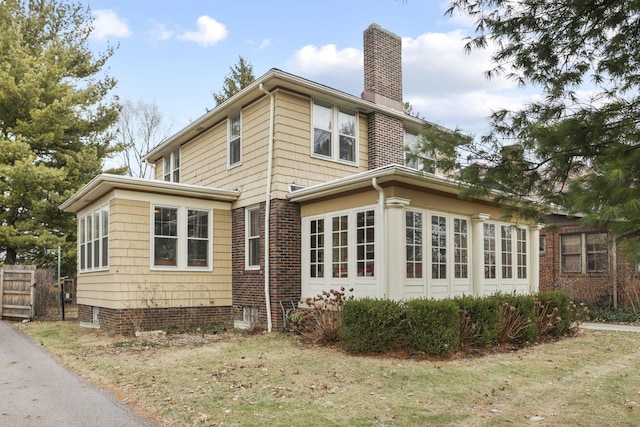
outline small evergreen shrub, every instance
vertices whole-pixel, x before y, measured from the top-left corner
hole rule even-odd
[[[457,304],[452,300],[436,300],[416,299],[406,303],[406,339],[409,346],[413,349],[425,352],[430,355],[448,355],[459,347],[460,331],[460,310]]]
[[[537,336],[537,330],[535,308],[535,300],[531,296],[517,295],[497,295],[500,300],[500,317],[501,327],[498,336],[498,344],[523,344],[527,342],[534,342]]]
[[[571,325],[571,317],[570,306],[571,302],[567,293],[563,292],[540,292],[535,300],[536,306],[536,317],[538,337],[551,336],[557,337],[564,335],[569,329]]]
[[[494,296],[488,297],[480,297],[464,296],[455,300],[460,309],[460,348],[473,347],[482,347],[496,343],[500,330],[500,299]]]
[[[401,325],[404,319],[404,310],[402,304],[395,301],[366,298],[365,299],[345,301],[342,309],[340,333],[340,341],[343,348],[347,351],[369,353],[382,353],[393,349],[402,343]]]

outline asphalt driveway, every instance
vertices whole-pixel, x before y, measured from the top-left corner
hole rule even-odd
[[[21,333],[10,322],[0,321],[0,426],[23,427],[35,426],[70,427],[100,427],[157,426],[154,421],[138,418],[132,409],[109,393],[84,380],[73,372],[63,367],[43,348]]]

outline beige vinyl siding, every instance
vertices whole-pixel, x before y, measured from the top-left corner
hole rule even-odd
[[[83,273],[78,276],[78,303],[88,305],[119,309],[142,307],[231,306],[231,210],[213,209],[213,271],[159,271],[150,269],[151,243],[151,202],[115,198],[110,201],[109,268],[108,272]],[[188,207],[189,201],[186,199],[181,202]]]

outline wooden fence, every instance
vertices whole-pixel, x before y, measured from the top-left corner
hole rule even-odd
[[[34,315],[34,302],[35,266],[18,266],[6,266],[0,269],[0,317],[32,319]]]

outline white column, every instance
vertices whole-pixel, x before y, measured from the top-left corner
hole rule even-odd
[[[388,197],[385,204],[387,238],[386,236],[387,248],[386,254],[388,258],[387,281],[387,295],[389,299],[398,301],[403,299],[405,294],[404,290],[405,272],[405,254],[406,250],[405,245],[405,207],[409,205],[411,200],[397,197]]]
[[[471,218],[472,224],[472,255],[469,257],[472,263],[472,288],[474,297],[482,294],[484,277],[484,236],[483,223],[490,218],[490,214],[478,213]]]
[[[529,278],[529,293],[535,293],[539,292],[540,256],[539,258],[540,244],[540,229],[544,226],[541,224],[537,224],[529,227],[529,235],[530,239],[529,248],[530,255]]]

